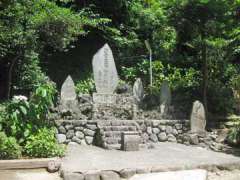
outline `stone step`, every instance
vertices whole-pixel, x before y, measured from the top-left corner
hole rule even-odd
[[[105,131],[137,131],[137,127],[135,126],[105,126],[101,128]]]
[[[121,148],[121,144],[108,144],[107,146],[106,144],[106,149],[111,150],[120,150]]]
[[[134,133],[138,133],[138,131],[104,131],[103,133],[104,137],[117,137],[117,138],[122,136],[120,135],[124,132]]]
[[[104,134],[105,137],[121,137],[121,133],[123,132],[120,131],[105,131]]]
[[[121,138],[119,137],[107,137],[103,140],[107,143],[105,144],[120,144],[121,142]]]
[[[138,126],[138,125],[135,121],[131,120],[115,120],[111,121],[105,120],[107,121],[98,122],[98,126],[100,127],[115,126]]]

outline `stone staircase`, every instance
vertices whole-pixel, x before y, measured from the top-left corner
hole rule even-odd
[[[103,143],[103,147],[107,149],[120,149],[121,147],[121,136],[122,132],[139,132],[139,127],[137,123],[133,120],[112,120],[110,121],[106,120],[98,124],[98,126],[101,132],[102,139]]]

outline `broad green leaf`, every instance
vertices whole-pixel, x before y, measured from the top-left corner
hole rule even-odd
[[[27,114],[27,110],[24,106],[20,106],[21,111],[25,116]]]

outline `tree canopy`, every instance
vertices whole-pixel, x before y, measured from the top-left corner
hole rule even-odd
[[[141,76],[146,85],[149,85],[147,51],[143,40],[148,39],[153,50],[154,59],[154,87],[149,88],[159,89],[161,82],[165,79],[169,80],[174,92],[182,92],[182,96],[190,97],[190,101],[197,99],[202,100],[208,111],[216,113],[223,111],[227,113],[233,110],[233,104],[228,97],[233,97],[232,88],[240,72],[240,0],[234,0],[118,0],[114,1],[98,0],[85,0],[81,1],[73,0],[1,0],[0,6],[0,99],[9,98],[13,93],[13,89],[26,89],[30,91],[40,83],[46,80],[47,74],[40,65],[45,56],[63,52],[68,54],[69,50],[76,48],[76,43],[82,43],[78,40],[82,37],[88,38],[90,33],[96,33],[113,47],[116,59],[120,61],[119,68],[122,80],[131,81],[137,76]]]

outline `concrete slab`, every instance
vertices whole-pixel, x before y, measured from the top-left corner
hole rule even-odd
[[[222,153],[218,153],[201,148],[197,147],[193,147],[180,144],[170,143],[160,143],[156,144],[154,149],[145,149],[135,152],[127,152],[115,150],[107,150],[92,146],[80,146],[76,145],[72,146],[69,146],[67,154],[63,161],[61,169],[63,171],[87,173],[85,172],[93,171],[110,170],[119,172],[124,169],[130,169],[134,171],[151,172],[158,172],[179,170],[200,169],[209,169],[217,167],[221,169],[240,169],[240,158],[235,156]]]
[[[167,172],[155,173],[140,175],[135,175],[131,178],[128,180],[207,180],[207,171],[205,170],[185,170],[187,171],[183,171]]]

